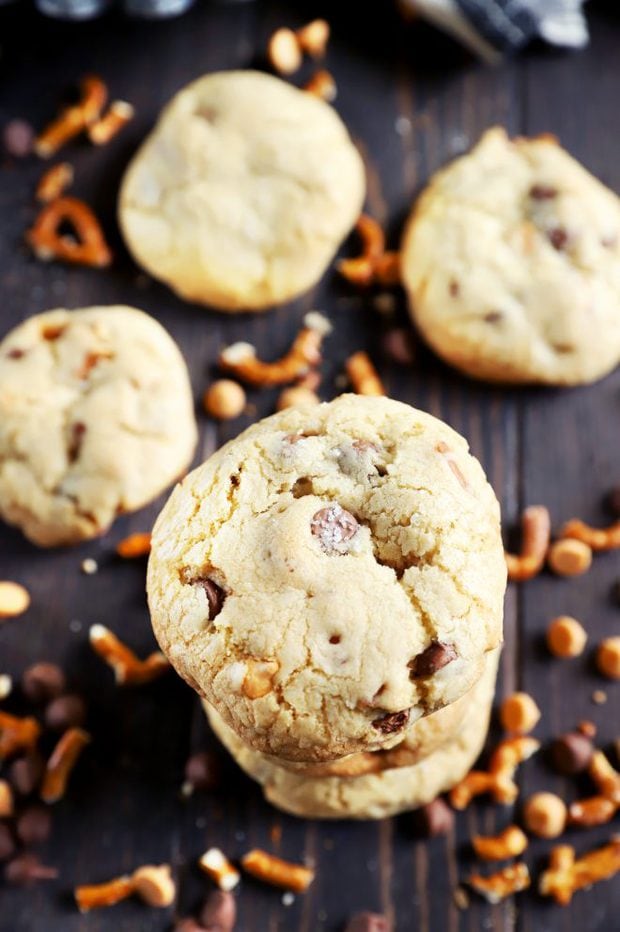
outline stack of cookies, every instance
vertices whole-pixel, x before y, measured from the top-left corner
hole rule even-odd
[[[391,399],[344,395],[330,403],[307,409],[288,409],[254,425],[196,469],[176,488],[154,527],[148,574],[149,605],[156,637],[175,668],[202,697],[211,726],[242,768],[262,784],[267,798],[281,809],[306,817],[377,818],[424,804],[461,779],[475,761],[486,736],[502,635],[502,611],[506,574],[496,497],[462,437],[435,418]]]

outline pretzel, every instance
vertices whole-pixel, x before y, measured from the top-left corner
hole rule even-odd
[[[95,145],[103,145],[110,141],[113,137],[117,135],[124,126],[133,119],[135,111],[131,104],[122,100],[116,100],[111,103],[107,112],[88,127],[88,136],[90,141]]]
[[[35,141],[34,150],[37,155],[42,158],[49,158],[71,139],[78,135],[99,118],[107,99],[107,87],[100,78],[94,75],[86,75],[80,82],[81,99],[77,104],[64,108],[56,119],[47,126],[39,135]]]
[[[356,393],[369,396],[382,396],[386,395],[386,390],[374,366],[367,353],[363,351],[358,351],[352,355],[346,360],[345,365],[347,375]]]
[[[341,275],[354,284],[365,286],[371,284],[377,264],[385,252],[385,236],[378,222],[366,214],[361,214],[356,224],[356,230],[362,242],[361,256],[340,260],[337,264],[337,268]]]
[[[319,364],[321,360],[320,350],[323,334],[315,328],[305,326],[296,337],[288,353],[275,362],[264,362],[257,358],[255,349],[250,343],[236,343],[223,350],[219,358],[219,364],[221,368],[232,373],[244,381],[257,386],[274,386],[284,384],[306,374],[311,367]]]
[[[244,870],[253,876],[270,884],[300,893],[305,892],[314,879],[314,871],[304,866],[295,864],[279,858],[263,850],[253,849],[241,858],[241,864]]]
[[[90,735],[82,729],[77,727],[73,727],[66,730],[59,740],[47,763],[41,786],[40,797],[45,803],[55,803],[64,796],[69,777],[80,755],[91,739]]]
[[[27,232],[26,237],[36,256],[43,261],[57,259],[72,263],[96,267],[105,267],[110,264],[112,256],[99,223],[91,209],[82,201],[72,197],[59,197],[44,206],[36,219],[32,228]],[[72,223],[79,241],[58,233],[62,222]]]
[[[552,896],[559,905],[567,905],[571,902],[573,894],[578,890],[590,887],[595,882],[610,878],[620,870],[620,839],[615,838],[607,845],[588,853],[576,860],[574,847],[566,845],[556,846],[551,852],[549,867],[541,876],[539,887],[540,893],[544,896]]]
[[[572,519],[565,524],[561,530],[560,537],[565,538],[576,539],[588,545],[594,551],[605,551],[620,548],[620,520],[603,529],[594,528],[579,519]]]
[[[123,643],[106,627],[100,624],[96,624],[90,627],[89,637],[92,648],[114,671],[116,682],[121,685],[141,685],[152,681],[170,669],[170,664],[160,651],[153,652],[144,660],[139,659],[132,650]]]
[[[537,575],[543,567],[550,539],[550,518],[548,509],[544,506],[530,506],[524,510],[522,517],[522,546],[520,554],[516,555],[507,553],[505,555],[509,579],[515,581],[526,581]]]
[[[47,203],[59,197],[67,187],[71,185],[73,181],[74,173],[72,166],[67,162],[61,162],[52,166],[45,171],[39,180],[36,190],[36,199],[43,203]]]

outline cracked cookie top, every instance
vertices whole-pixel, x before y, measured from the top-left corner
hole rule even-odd
[[[55,309],[29,318],[10,332],[0,344],[0,514],[5,521],[19,526],[30,540],[42,546],[70,544],[102,534],[118,514],[140,508],[159,494],[187,468],[194,453],[197,436],[188,372],[178,347],[158,322],[139,310],[121,305],[74,310]]]
[[[506,577],[496,497],[462,437],[435,418],[390,399],[348,395],[311,409],[288,409],[254,425],[192,472],[174,491],[154,527],[147,585],[153,626],[160,645],[180,674],[216,709],[243,740],[256,749],[290,760],[320,761],[397,744],[414,720],[460,698],[482,674],[485,653],[501,642],[503,597]]]
[[[317,283],[362,210],[366,184],[362,160],[335,110],[322,100],[273,76],[253,71],[232,71],[206,75],[181,90],[165,108],[156,126],[131,163],[124,178],[119,200],[119,220],[128,246],[138,262],[185,299],[211,305],[226,311],[258,310],[293,299]]]
[[[549,136],[510,140],[502,128],[494,128],[469,152],[435,175],[416,205],[403,237],[402,268],[413,318],[429,343],[443,359],[474,377],[503,382],[569,385],[594,381],[615,367],[620,359],[620,201]]]

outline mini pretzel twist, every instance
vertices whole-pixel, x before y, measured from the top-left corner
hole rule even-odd
[[[159,651],[153,652],[144,660],[140,660],[131,649],[124,644],[107,628],[99,623],[90,628],[89,637],[91,645],[96,653],[113,669],[117,683],[121,685],[139,685],[150,682],[157,678],[170,669],[169,663],[163,654]]]
[[[56,119],[45,128],[35,141],[34,149],[37,155],[42,158],[48,158],[55,154],[63,145],[86,129],[89,125],[98,119],[106,103],[108,94],[106,86],[100,78],[94,75],[87,75],[80,82],[81,99],[77,104],[64,108]]]
[[[588,853],[576,860],[574,847],[566,845],[555,846],[551,853],[549,867],[541,876],[539,887],[540,893],[544,896],[551,896],[560,905],[568,905],[576,891],[589,887],[597,881],[612,878],[620,869],[620,839],[616,839],[604,846]]]
[[[361,240],[362,248],[360,256],[338,261],[337,268],[340,274],[352,283],[361,286],[367,286],[376,282],[386,285],[397,284],[400,280],[400,253],[385,251],[385,235],[377,221],[365,214],[361,214],[356,225],[356,230]]]
[[[545,506],[530,506],[524,510],[522,517],[522,544],[521,551],[518,555],[506,553],[505,557],[508,570],[508,579],[519,582],[531,579],[541,571],[549,545],[551,529],[549,511]]]
[[[560,537],[575,539],[587,544],[594,551],[605,551],[620,548],[620,520],[603,529],[594,528],[579,519],[572,519],[563,526],[560,533]]]
[[[275,362],[264,362],[258,359],[254,347],[247,343],[238,343],[228,347],[220,354],[219,365],[223,369],[234,374],[238,378],[255,386],[273,386],[285,384],[305,375],[312,367],[320,364],[323,334],[317,329],[305,326],[296,337],[288,353]]]
[[[58,259],[72,263],[96,267],[105,267],[110,264],[112,256],[99,223],[92,210],[82,201],[72,197],[59,197],[44,206],[35,221],[34,225],[25,235],[37,258],[46,261]],[[59,230],[62,222],[69,222],[75,230],[78,240],[59,234]]]

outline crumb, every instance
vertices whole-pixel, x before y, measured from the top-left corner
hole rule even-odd
[[[93,575],[97,573],[98,569],[98,565],[96,561],[92,558],[85,558],[80,565],[81,571],[86,575]]]
[[[287,907],[292,905],[295,900],[294,894],[289,891],[282,894],[282,904]]]
[[[591,697],[592,701],[596,704],[601,705],[607,702],[607,695],[605,691],[597,689],[593,692]]]

